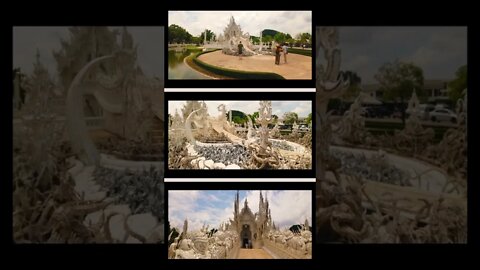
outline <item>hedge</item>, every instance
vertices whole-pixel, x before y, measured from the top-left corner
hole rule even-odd
[[[288,48],[287,52],[290,53],[298,54],[312,57],[312,50],[305,50],[293,48]]]
[[[279,74],[267,72],[259,72],[243,71],[224,68],[211,65],[204,62],[198,59],[199,56],[203,54],[213,52],[218,50],[207,51],[195,54],[192,59],[195,64],[204,69],[215,74],[235,79],[259,80],[284,80],[285,78]]]

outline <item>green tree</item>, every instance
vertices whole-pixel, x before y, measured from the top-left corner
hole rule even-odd
[[[262,42],[266,43],[268,44],[272,42],[273,40],[272,36],[268,35],[267,35],[262,38]]]
[[[308,115],[305,120],[305,123],[309,125],[311,124],[312,120],[312,113],[308,114]]]
[[[289,45],[290,46],[294,46],[295,44],[295,39],[294,39],[290,37],[291,38],[287,38],[286,41]]]
[[[294,122],[298,122],[298,114],[294,112],[288,112],[284,114],[283,118],[284,118],[283,122],[285,123],[283,124],[293,124]]]
[[[298,40],[297,44],[300,43],[300,45],[304,45],[302,44],[308,45],[306,44],[311,45],[312,40],[311,39],[311,34],[307,33],[301,33],[299,34],[296,35],[297,42]]]
[[[361,77],[359,77],[357,73],[352,71],[345,71],[344,73],[344,77],[348,78],[350,84],[348,88],[345,92],[342,97],[345,99],[349,99],[356,98],[359,94],[361,90],[360,86],[362,81]]]
[[[192,37],[191,39],[191,43],[192,43],[198,46],[202,43],[203,43],[203,39],[202,39],[199,37]]]
[[[251,36],[252,40],[254,44],[258,44],[260,41],[259,37],[255,36]]]
[[[191,42],[192,36],[188,31],[177,25],[173,24],[168,27],[168,42],[171,43],[189,43]]]
[[[256,122],[256,120],[259,116],[259,112],[254,112],[253,114],[249,115],[249,116],[253,123],[254,125]]]
[[[272,121],[273,123],[277,123],[278,122],[278,118],[279,118],[277,115],[273,114],[272,117]]]
[[[238,124],[242,125],[248,122],[248,117],[247,119],[246,115],[243,115],[243,117],[239,115],[235,115],[232,117],[232,121]]]
[[[456,78],[450,82],[449,81],[448,88],[448,92],[450,99],[454,102],[456,102],[460,97],[461,99],[463,91],[467,88],[467,65],[466,65],[459,67],[455,74]]]
[[[207,29],[206,28],[207,36],[207,41],[212,41],[216,36],[211,30]],[[203,31],[200,35],[199,37],[202,43],[203,43],[204,39],[205,31]]]
[[[286,41],[286,37],[284,33],[278,32],[274,37],[273,39],[278,43],[282,44],[283,43]]]
[[[400,62],[398,59],[391,63],[386,63],[381,66],[374,78],[380,83],[380,89],[384,92],[383,96],[385,100],[389,100],[393,101],[399,105],[402,115],[402,122],[405,123],[405,111],[406,107],[405,104],[410,98],[414,88],[419,97],[424,97],[423,84],[424,78],[422,69],[412,63]]]

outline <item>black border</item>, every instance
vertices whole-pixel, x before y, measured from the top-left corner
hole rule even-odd
[[[472,59],[478,59],[479,54],[476,49],[468,50],[469,119],[468,134],[470,138],[468,145],[468,188],[468,244],[452,245],[420,244],[416,245],[388,244],[369,245],[327,244],[315,244],[314,259],[308,263],[294,260],[277,263],[273,260],[263,264],[261,260],[250,263],[239,260],[233,262],[218,260],[211,264],[212,269],[255,269],[256,264],[270,269],[271,265],[279,269],[295,269],[306,266],[311,270],[316,264],[320,267],[337,267],[351,264],[357,268],[361,265],[388,267],[394,266],[410,268],[418,264],[432,268],[437,265],[446,266],[449,262],[456,267],[467,263],[476,256],[470,256],[479,247],[478,216],[480,201],[478,196],[477,170],[478,130],[475,126],[475,117],[480,114],[475,103],[478,99],[477,90],[480,86],[478,80],[479,64]],[[163,269],[171,269],[166,266],[195,266],[197,262],[188,263],[178,261],[174,264],[167,260],[162,246],[142,245],[14,245],[12,239],[12,182],[7,181],[13,177],[9,166],[12,164],[11,154],[8,150],[3,152],[6,170],[6,181],[2,181],[2,209],[5,216],[2,223],[2,240],[6,245],[5,258],[19,266],[30,265],[37,267],[41,265],[63,264],[65,259],[78,266],[95,267],[99,261],[108,262],[108,266],[122,265],[136,267],[151,262]],[[360,26],[438,26],[445,25],[468,26],[468,48],[479,48],[479,27],[472,21],[478,14],[472,14],[475,10],[472,5],[459,4],[437,5],[430,3],[423,4],[417,1],[413,5],[409,3],[394,3],[390,4],[355,2],[323,2],[315,7],[313,2],[297,2],[293,4],[306,9],[313,9],[313,17],[314,25]],[[73,9],[59,10],[66,5],[51,6],[44,3],[29,3],[28,7],[35,12],[27,12],[25,3],[11,2],[9,11],[25,11],[15,15],[9,25],[2,27],[6,34],[12,36],[12,26],[47,25],[57,26],[72,25],[98,25],[167,26],[167,18],[154,5],[129,5],[103,6],[98,1],[93,9],[91,5],[78,5]],[[10,91],[2,91],[5,124],[11,122],[11,96]],[[5,79],[1,83],[7,90],[13,87],[10,75],[13,69],[8,60],[3,62]],[[235,2],[221,3],[205,2],[200,5],[214,9],[220,7],[235,10]],[[180,2],[167,2],[167,8],[183,9],[190,8],[197,3]],[[13,44],[2,42],[4,59],[10,59]],[[11,149],[11,137],[13,133],[3,132],[3,141],[5,148]],[[274,2],[259,2],[253,4],[269,9],[274,6]]]
[[[165,123],[165,134],[164,138],[165,152],[165,161],[164,165],[165,173],[165,178],[315,178],[316,151],[315,144],[315,139],[316,133],[315,126],[312,127],[312,170],[172,170],[168,168],[168,119]],[[173,100],[250,100],[254,101],[265,100],[307,100],[312,102],[312,123],[316,124],[315,103],[315,92],[245,92],[247,93],[239,92],[166,92],[164,97],[165,103],[164,109],[166,118],[168,118],[168,101]]]

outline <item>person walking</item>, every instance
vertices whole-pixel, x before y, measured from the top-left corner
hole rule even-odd
[[[280,65],[280,54],[282,50],[280,46],[281,45],[277,45],[276,47],[275,54],[275,63],[276,65]]]
[[[288,45],[287,47],[286,43],[284,43],[282,47],[284,58],[284,62],[287,63]]]
[[[239,60],[242,60],[243,49],[243,45],[241,41],[240,41],[238,45],[238,50]]]

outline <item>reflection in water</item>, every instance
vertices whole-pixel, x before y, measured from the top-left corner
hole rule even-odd
[[[192,50],[186,50],[178,52],[169,49],[168,54],[168,79],[209,79],[209,78],[194,70],[188,66],[184,63],[184,59],[190,55],[197,52]]]

